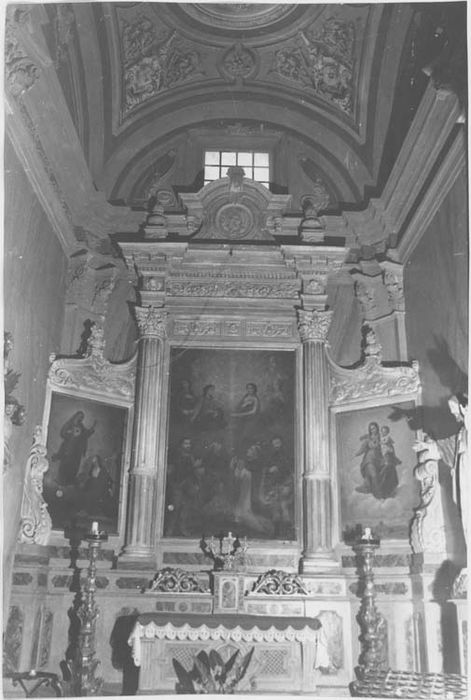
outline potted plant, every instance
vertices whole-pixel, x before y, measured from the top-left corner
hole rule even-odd
[[[177,677],[176,690],[177,694],[233,694],[238,684],[245,675],[254,651],[254,646],[248,653],[240,657],[238,649],[225,663],[217,651],[211,650],[208,655],[205,651],[201,651],[195,656],[192,669],[188,671],[174,658],[173,664]]]

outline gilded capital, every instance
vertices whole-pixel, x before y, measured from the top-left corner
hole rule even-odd
[[[300,309],[298,312],[298,328],[302,342],[308,342],[312,341],[324,343],[326,339],[332,318],[333,311],[320,311],[315,309],[311,311]]]
[[[168,313],[161,307],[147,306],[149,307],[140,307],[136,306],[135,311],[139,332],[141,337],[156,337],[162,339],[166,337],[166,329]]]

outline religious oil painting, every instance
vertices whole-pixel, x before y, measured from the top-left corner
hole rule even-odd
[[[408,539],[409,525],[419,501],[419,488],[413,473],[417,462],[415,453],[412,448],[416,435],[407,422],[407,414],[414,406],[414,402],[403,402],[399,404],[380,406],[337,414],[337,433],[338,475],[340,486],[340,507],[343,529],[350,530],[360,523],[366,526],[372,526],[380,537],[390,539]]]
[[[168,537],[198,537],[231,531],[240,536],[263,539],[294,539],[294,414],[295,352],[279,351],[185,349],[173,348],[171,358],[166,500],[164,534]]]
[[[118,532],[118,523],[124,440],[127,412],[124,408],[74,396],[53,393],[49,418],[47,445],[49,468],[44,477],[44,493],[54,529],[64,529],[73,524],[87,528],[93,520],[99,521],[101,528],[112,534]]]

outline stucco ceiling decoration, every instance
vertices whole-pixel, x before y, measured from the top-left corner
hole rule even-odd
[[[144,14],[138,14],[131,22],[123,18],[120,23],[121,59],[123,78],[122,101],[122,117],[133,109],[162,91],[198,75],[202,76],[205,72],[201,69],[200,54],[194,47],[182,40],[175,29],[164,29],[159,32],[154,23]]]
[[[206,87],[212,92],[222,79],[229,83],[250,81],[256,88],[274,85],[282,92],[300,91],[304,99],[321,101],[339,110],[340,114],[352,117],[359,77],[353,68],[359,63],[359,53],[368,16],[368,8],[331,9],[327,6],[304,6],[302,16],[295,22],[288,21],[284,31],[271,31],[282,18],[287,19],[298,6],[284,5],[163,5],[161,14],[152,5],[115,7],[120,60],[121,86],[119,126],[131,120],[140,107],[181,91],[182,87],[200,91]],[[234,42],[208,21],[216,18],[232,27]],[[255,26],[263,26],[266,31],[263,37],[250,35],[243,27],[253,19]],[[194,30],[195,17],[206,18],[206,25],[198,24]],[[238,26],[241,32],[234,33]]]
[[[352,113],[354,93],[353,86],[354,53],[355,43],[355,30],[353,22],[344,22],[334,18],[329,18],[319,27],[311,28],[307,31],[300,31],[296,39],[275,52],[271,71],[286,80],[315,91],[321,97],[330,101],[345,112]]]

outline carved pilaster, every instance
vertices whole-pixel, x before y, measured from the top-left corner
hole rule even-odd
[[[19,538],[21,542],[43,545],[47,544],[52,527],[51,519],[47,509],[47,505],[43,497],[43,475],[49,468],[49,463],[46,457],[47,451],[42,440],[42,430],[40,426],[35,427],[33,439],[33,443],[27,463],[21,514],[20,533]]]
[[[155,486],[158,469],[157,457],[160,440],[159,427],[159,417],[161,402],[163,375],[162,365],[163,353],[162,343],[166,335],[167,312],[157,307],[136,307],[135,312],[141,338],[140,338],[136,391],[135,415],[133,436],[129,494],[129,508],[127,521],[125,554],[131,557],[151,557],[154,551],[153,541]]]

